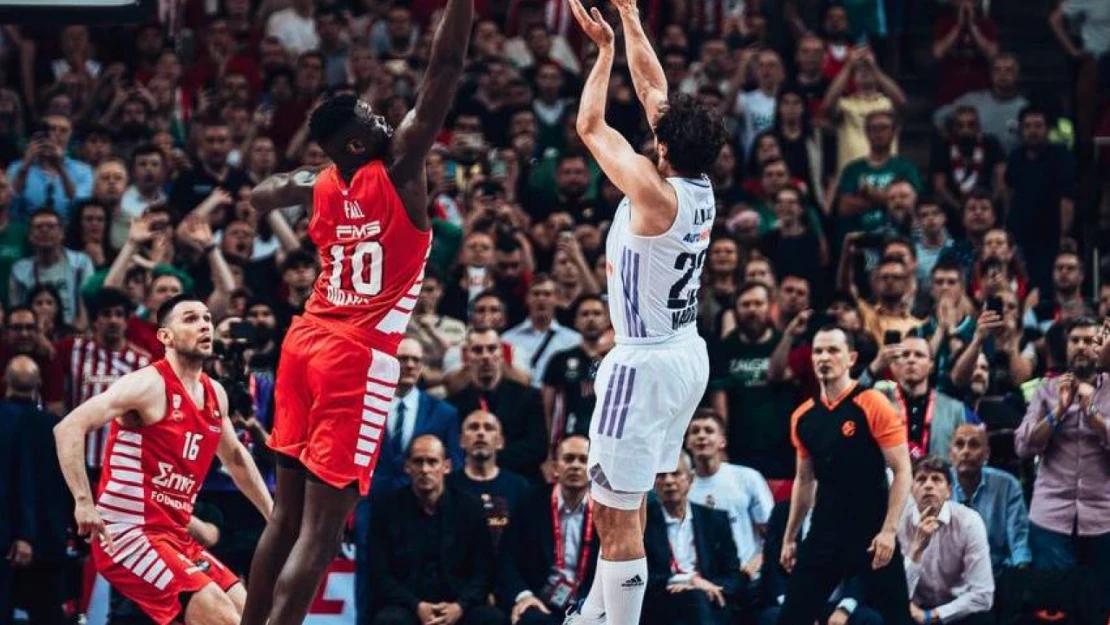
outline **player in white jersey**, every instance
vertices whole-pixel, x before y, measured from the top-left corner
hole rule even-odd
[[[585,32],[598,45],[598,58],[583,89],[577,121],[577,131],[609,179],[626,195],[613,220],[606,243],[609,302],[617,344],[601,362],[594,385],[598,398],[590,428],[591,445],[589,463],[596,524],[602,547],[595,581],[581,606],[567,615],[567,624],[637,625],[648,575],[643,546],[644,494],[652,489],[655,473],[675,471],[685,430],[705,390],[709,371],[705,342],[696,333],[697,293],[715,214],[715,199],[706,172],[711,168],[727,136],[717,114],[689,95],[669,96],[665,75],[641,26],[636,0],[612,0],[620,13],[633,83],[655,136],[655,162],[636,153],[624,137],[605,123],[605,107],[614,55],[614,33],[596,8],[587,13],[579,0],[570,0],[572,11]]]

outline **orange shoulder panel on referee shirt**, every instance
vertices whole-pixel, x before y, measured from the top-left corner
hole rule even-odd
[[[908,443],[906,426],[901,416],[886,397],[878,391],[870,389],[858,394],[854,399],[855,403],[863,409],[874,438],[881,448],[889,448]]]
[[[810,455],[808,451],[800,439],[797,434],[797,427],[798,421],[802,415],[814,406],[814,400],[810,398],[796,408],[791,417],[791,423],[790,427],[791,439],[799,457],[806,458]]]

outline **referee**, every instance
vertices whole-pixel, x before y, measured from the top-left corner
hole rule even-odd
[[[818,620],[833,590],[846,578],[862,575],[869,605],[880,613],[886,625],[910,625],[911,619],[903,561],[896,542],[896,529],[911,485],[911,466],[905,425],[889,402],[877,391],[860,389],[848,374],[857,357],[851,337],[839,328],[830,326],[820,329],[813,338],[812,358],[820,389],[820,400],[809,399],[792,414],[791,433],[797,452],[797,472],[781,555],[781,564],[791,575],[778,625],[811,625]],[[798,532],[812,508],[812,521],[802,546],[797,545]],[[888,489],[885,467],[893,469],[893,486]]]

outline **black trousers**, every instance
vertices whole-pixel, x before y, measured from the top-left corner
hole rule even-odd
[[[866,588],[867,605],[879,613],[885,625],[912,625],[907,584],[900,548],[896,545],[893,557],[886,567],[876,570],[871,569],[871,558],[867,551],[870,540],[862,541],[834,535],[821,535],[813,530],[799,548],[795,567],[790,576],[784,603],[778,621],[778,625],[812,625],[822,614],[831,593],[846,578],[861,574]]]
[[[61,625],[68,623],[63,610],[63,604],[66,598],[66,565],[65,561],[51,562],[35,561],[29,567],[16,570],[14,584],[16,600],[15,604],[26,611],[29,617],[29,622],[35,625]]]
[[[549,614],[545,614],[537,608],[530,608],[523,613],[516,625],[562,625],[565,617],[565,612],[561,611],[553,611]]]
[[[967,616],[963,618],[951,621],[947,621],[944,625],[996,625],[997,620],[992,612],[979,612]]]
[[[705,592],[698,590],[693,590],[672,594],[663,589],[652,590],[645,599],[643,622],[652,625],[729,625],[732,617],[731,606],[719,607],[710,600]]]
[[[0,625],[9,625],[13,619],[12,585],[13,579],[12,569],[9,562],[5,560],[0,563]],[[6,555],[10,545],[6,546],[2,546],[3,555]]]
[[[495,607],[484,605],[474,607],[465,611],[459,623],[461,625],[503,625],[506,621],[505,616]],[[419,625],[420,622],[415,612],[402,607],[390,606],[380,610],[373,620],[373,625]]]
[[[884,625],[881,616],[875,611],[863,604],[859,604],[849,617],[846,625]],[[781,606],[775,605],[765,609],[760,613],[756,625],[776,625],[782,610]],[[838,604],[830,602],[825,606],[818,621],[821,625],[827,623],[829,618],[836,609]]]

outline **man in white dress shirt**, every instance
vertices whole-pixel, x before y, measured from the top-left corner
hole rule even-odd
[[[995,621],[991,612],[995,587],[991,565],[990,548],[984,523],[975,510],[951,500],[951,471],[948,462],[935,457],[925,457],[915,462],[912,489],[913,503],[909,505],[898,530],[899,542],[906,551],[905,565],[913,619],[920,625],[955,625],[989,625]]]
[[[502,339],[521,352],[531,375],[531,383],[534,388],[541,389],[543,377],[547,364],[555,353],[576,347],[582,339],[579,333],[558,323],[555,319],[555,299],[557,286],[554,280],[545,274],[539,274],[534,277],[526,299],[528,318],[502,334]]]

